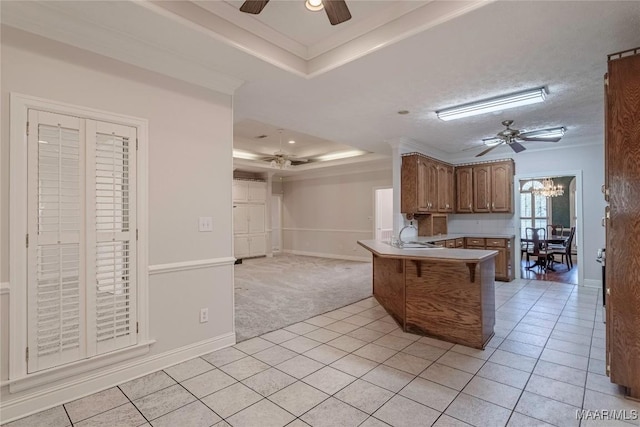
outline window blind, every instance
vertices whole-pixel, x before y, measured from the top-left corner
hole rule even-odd
[[[136,344],[135,231],[135,141],[134,128],[34,110],[29,110],[30,131],[28,138],[28,282],[27,286],[28,372],[35,372],[131,345]]]

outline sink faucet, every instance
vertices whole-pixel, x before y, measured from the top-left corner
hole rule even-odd
[[[404,226],[400,231],[398,235],[398,244],[400,248],[406,243],[417,236],[418,232],[417,228],[413,224],[413,220],[411,220],[409,225]],[[404,238],[402,237],[404,232]]]

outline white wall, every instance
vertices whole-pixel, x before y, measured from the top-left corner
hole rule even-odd
[[[232,100],[230,96],[187,84],[75,48],[12,29],[2,27],[2,132],[1,136],[2,182],[0,189],[2,215],[1,272],[0,282],[8,281],[8,208],[9,93],[14,92],[96,109],[149,119],[149,265],[153,266],[197,260],[215,260],[232,256],[231,195],[232,163]],[[151,275],[149,279],[150,298],[149,317],[150,338],[157,340],[143,360],[158,360],[165,355],[176,355],[175,350],[202,343],[213,343],[220,337],[233,337],[233,265],[225,265],[177,272]],[[5,409],[13,400],[26,396],[34,390],[9,395],[5,386],[2,390],[3,418],[10,416]],[[213,216],[214,231],[210,233],[197,233],[198,216]],[[1,379],[7,378],[5,361],[9,350],[3,337],[1,356],[3,361]],[[201,307],[209,307],[210,322],[200,325],[198,315]],[[6,295],[2,295],[2,337],[6,334]],[[10,283],[11,287],[25,286],[25,283]],[[144,375],[144,368],[140,368],[134,374]],[[12,304],[11,309],[24,310]]]
[[[345,174],[333,176],[310,178],[303,176],[285,178],[283,185],[283,248],[286,252],[342,258],[370,259],[370,253],[356,244],[356,240],[372,239],[374,235],[373,217],[374,213],[374,188],[392,186],[391,168],[377,171]]]
[[[528,150],[512,156],[515,162],[516,176],[533,174],[539,177],[544,177],[546,173],[553,173],[567,171],[582,171],[582,182],[583,242],[584,265],[577,266],[584,271],[585,284],[595,285],[601,281],[601,266],[595,260],[597,249],[603,247],[605,242],[605,232],[601,224],[601,219],[604,213],[605,203],[601,190],[601,186],[604,182],[604,145],[602,143],[587,146],[539,151]],[[449,227],[449,232],[464,232],[473,231],[486,233],[499,232],[507,229],[509,233],[518,234],[517,225],[514,215],[504,214],[474,214],[468,215],[458,214],[450,216]]]

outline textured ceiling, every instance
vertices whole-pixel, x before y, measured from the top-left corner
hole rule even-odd
[[[502,130],[501,120],[514,119],[516,127],[530,129],[565,125],[567,133],[558,145],[566,146],[601,142],[603,138],[603,80],[607,54],[640,45],[640,2],[496,2],[359,59],[309,81],[282,75],[267,80],[257,76],[238,90],[235,103],[237,119],[260,116],[261,120],[376,152],[389,152],[388,142],[403,137],[452,154]],[[437,120],[434,111],[445,107],[537,86],[546,86],[550,92],[545,103],[448,122]],[[547,143],[528,143],[526,147],[534,149]],[[411,114],[403,116],[396,114],[401,109],[410,110]],[[507,147],[501,147],[494,151],[511,152]]]
[[[531,130],[545,127],[566,126],[567,134],[557,146],[603,143],[603,78],[608,53],[640,46],[640,1],[552,1],[495,1],[426,29],[420,28],[411,37],[382,40],[364,56],[348,43],[335,49],[345,58],[352,54],[351,61],[310,78],[292,70],[304,66],[304,61],[292,63],[292,68],[274,66],[267,54],[279,55],[285,65],[285,52],[266,45],[262,56],[220,38],[211,29],[230,24],[198,12],[205,10],[194,4],[191,13],[199,22],[190,21],[166,8],[184,8],[186,2],[161,2],[162,8],[151,2],[2,2],[2,20],[10,25],[206,87],[227,76],[229,85],[241,80],[245,83],[234,93],[234,117],[239,129],[249,120],[378,153],[390,153],[390,141],[411,141],[427,149],[436,148],[452,156],[503,129],[500,121],[513,118],[515,128]],[[441,108],[537,86],[547,86],[549,93],[545,103],[448,122],[438,121],[434,112]],[[261,23],[281,30],[287,38],[300,37],[299,44],[312,41],[296,34],[318,37],[309,21],[327,18],[310,12],[297,19],[260,17]],[[449,2],[427,2],[413,13],[445,7]],[[544,148],[550,144],[527,143],[529,150]],[[499,147],[496,154],[511,153],[507,147]],[[412,112],[408,115],[397,115],[402,108]],[[272,11],[291,2],[279,2]],[[235,33],[251,38],[245,30]],[[469,150],[463,154],[470,157],[475,153]],[[371,10],[383,7],[376,3]]]

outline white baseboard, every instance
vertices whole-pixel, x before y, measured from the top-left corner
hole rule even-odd
[[[592,279],[584,279],[582,285],[586,287],[601,288],[602,288],[602,280]]]
[[[235,344],[236,340],[235,332],[192,344],[143,359],[120,365],[116,367],[49,387],[42,388],[35,392],[26,394],[14,399],[4,397],[0,406],[1,410],[1,424],[39,412],[64,403],[84,397],[128,381],[185,361]]]
[[[354,261],[371,262],[371,256],[364,257],[358,256],[354,256],[335,254],[312,252],[293,250],[284,250],[281,252],[295,255],[310,256],[316,257]]]

